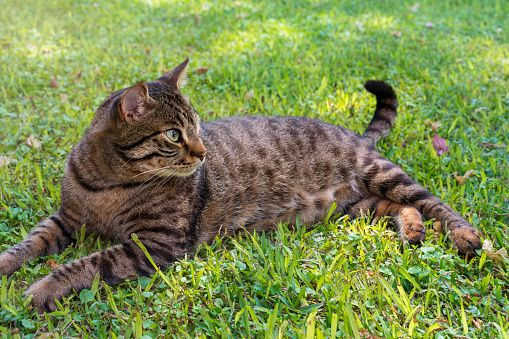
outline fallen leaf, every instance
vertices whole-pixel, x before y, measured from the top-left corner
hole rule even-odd
[[[57,263],[55,260],[51,259],[47,261],[46,260],[46,265],[49,266],[54,270],[62,266],[64,265],[62,265]]]
[[[248,102],[249,101],[252,99],[253,99],[254,95],[254,89],[250,89],[252,90],[247,91],[244,96],[243,98],[244,102]]]
[[[432,132],[436,132],[437,129],[442,126],[442,123],[439,121],[435,121],[437,122],[432,122],[431,125],[432,128]]]
[[[481,146],[481,147],[488,148],[503,149],[507,147],[506,145],[498,144],[487,143],[483,143]]]
[[[488,239],[485,239],[483,242],[482,248],[488,258],[489,258],[499,265],[504,264],[509,264],[509,256],[507,251],[505,247],[497,251],[494,251],[492,242]]]
[[[465,173],[463,177],[469,179],[467,178],[471,178],[475,173],[476,175],[476,170],[472,169],[468,170]]]
[[[162,70],[161,70],[163,74],[163,75],[168,73],[170,71],[166,68],[162,68]]]
[[[40,141],[37,139],[32,135],[31,135],[26,139],[26,143],[29,147],[36,148],[40,148],[42,146]]]
[[[479,330],[481,329],[482,325],[482,320],[478,319],[480,318],[474,318],[476,319],[472,319],[472,323],[473,322],[475,327]]]
[[[201,74],[205,73],[209,70],[210,70],[211,67],[200,67],[196,69],[197,74]]]
[[[433,28],[434,26],[434,24],[433,23],[428,21],[425,25],[426,28]]]
[[[395,31],[391,33],[391,35],[398,38],[402,36],[402,32],[400,31]]]
[[[472,170],[467,170],[463,176],[458,176],[456,171],[454,174],[455,178],[460,185],[465,183],[467,179],[471,178],[472,175],[476,174],[476,170],[474,170],[470,169]]]
[[[5,166],[12,162],[13,161],[12,157],[7,156],[3,155],[0,155],[0,167]]]
[[[50,86],[54,88],[58,88],[59,86],[58,82],[54,79],[56,78],[52,78],[51,81]]]
[[[462,61],[462,59],[460,58],[458,58],[454,61],[457,63],[461,63]]]
[[[443,138],[439,137],[435,132],[435,134],[432,140],[433,140],[433,147],[435,150],[438,156],[440,156],[447,151],[448,151],[449,147],[447,145],[447,141]]]
[[[61,102],[62,103],[66,102],[68,98],[67,94],[63,93],[60,94]]]
[[[433,227],[434,231],[440,234],[440,233],[444,233],[442,227],[441,223],[440,221],[436,221],[433,223]]]
[[[76,71],[73,73],[76,77],[76,79],[80,79],[83,73],[83,71]]]
[[[361,339],[382,339],[382,338],[375,335],[370,335],[368,330],[366,329],[362,329],[358,332]]]

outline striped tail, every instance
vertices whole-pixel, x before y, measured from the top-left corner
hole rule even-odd
[[[369,80],[364,85],[365,89],[376,96],[377,101],[375,113],[371,121],[363,135],[366,139],[370,140],[373,145],[377,144],[381,137],[385,137],[389,132],[394,123],[394,121],[397,115],[397,110],[398,103],[396,95],[392,87],[383,81],[373,80]]]

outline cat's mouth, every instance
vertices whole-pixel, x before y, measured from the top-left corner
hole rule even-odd
[[[171,176],[180,177],[184,177],[188,176],[192,174],[202,165],[204,161],[201,161],[197,163],[197,164],[179,167],[176,167],[174,171],[170,172],[164,172],[159,175],[164,177]]]

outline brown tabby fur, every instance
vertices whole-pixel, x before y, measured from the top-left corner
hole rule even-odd
[[[461,255],[473,255],[480,246],[477,230],[454,211],[414,181],[397,166],[380,155],[374,146],[381,137],[387,134],[396,116],[397,99],[391,87],[380,81],[368,81],[364,87],[378,98],[374,117],[363,136],[341,127],[303,117],[273,117],[261,116],[228,118],[200,125],[198,115],[179,89],[188,60],[156,81],[136,85],[111,94],[100,107],[88,130],[68,158],[61,190],[61,206],[58,212],[40,223],[23,242],[0,255],[0,274],[10,276],[29,260],[63,251],[71,242],[71,235],[85,224],[89,232],[95,231],[106,237],[119,239],[120,243],[60,267],[30,287],[26,294],[34,296],[32,303],[39,312],[56,310],[55,300],[73,291],[89,288],[97,273],[105,283],[112,284],[138,276],[149,275],[156,271],[130,235],[135,232],[157,264],[164,267],[193,251],[203,242],[211,243],[218,232],[229,235],[239,230],[256,231],[269,230],[280,221],[293,222],[297,214],[308,226],[321,220],[334,202],[343,213],[356,217],[363,211],[371,211],[376,216],[392,216],[402,241],[418,245],[425,239],[426,230],[420,217],[433,218],[447,225],[451,239]],[[173,143],[164,132],[174,129],[180,132],[180,138]]]

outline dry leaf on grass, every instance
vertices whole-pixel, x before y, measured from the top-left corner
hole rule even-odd
[[[484,148],[488,148],[503,149],[507,147],[508,146],[501,144],[486,143],[480,144],[482,145],[480,146]]]
[[[440,221],[436,221],[433,223],[433,227],[434,231],[440,234],[440,233],[444,233],[443,230],[442,226]]]
[[[476,174],[476,170],[470,169],[472,170],[467,170],[463,176],[458,176],[456,171],[454,174],[456,181],[457,179],[458,184],[463,184],[465,183],[467,179],[471,178],[472,176]]]
[[[57,263],[55,260],[51,259],[47,261],[46,260],[46,265],[49,266],[54,270],[62,266],[62,265]]]
[[[7,156],[3,155],[0,155],[0,167],[5,166],[12,162],[13,161],[12,157]]]
[[[54,88],[58,88],[59,86],[59,85],[55,78],[52,78],[51,81],[50,86]]]
[[[254,89],[252,89],[245,93],[245,94],[243,98],[244,102],[251,101],[249,100],[253,99],[254,95]]]
[[[397,38],[401,37],[402,36],[402,32],[400,31],[395,31],[391,33],[391,35]]]
[[[40,141],[37,139],[32,135],[31,135],[26,139],[26,143],[29,147],[36,148],[40,148],[42,146]]]
[[[435,150],[438,156],[442,156],[441,155],[449,150],[446,139],[439,137],[435,132],[435,134],[432,140],[433,140],[433,147]]]
[[[442,123],[440,121],[436,121],[434,122],[429,119],[427,119],[424,121],[424,125],[427,126],[431,126],[432,130],[432,132],[436,132],[437,129],[442,126]]]
[[[382,338],[375,335],[371,335],[367,329],[361,329],[363,330],[359,330],[359,332],[358,332],[361,339],[382,339]]]
[[[483,242],[482,248],[488,258],[489,258],[499,265],[503,264],[508,265],[509,263],[509,256],[507,251],[506,248],[501,248],[500,250],[494,251],[492,242],[488,239],[485,239]]]
[[[196,69],[197,74],[201,74],[205,73],[209,70],[210,70],[211,67],[200,67]]]

